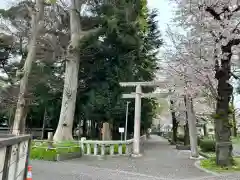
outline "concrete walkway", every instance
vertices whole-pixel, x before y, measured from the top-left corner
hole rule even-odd
[[[240,145],[238,144],[233,144],[233,155],[236,156],[240,156]]]
[[[177,151],[173,146],[169,146],[167,141],[161,137],[152,135],[150,140],[145,143],[144,148],[143,156],[139,158],[123,157],[110,157],[105,160],[98,160],[95,158],[81,157],[83,158],[62,162],[46,162],[34,161],[32,162],[33,168],[33,179],[38,180],[54,179],[69,180],[140,180],[201,180],[209,179],[214,180],[216,179],[221,180],[240,180],[240,175],[231,175],[227,177],[215,177],[200,170],[194,166],[195,161],[189,159],[189,152],[183,151]]]

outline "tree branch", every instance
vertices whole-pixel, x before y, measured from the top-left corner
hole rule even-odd
[[[98,31],[102,28],[93,28],[95,29],[91,29],[87,31],[81,31],[79,34],[79,38],[82,39],[83,37],[87,37],[87,36],[96,34],[98,32],[100,32]]]
[[[214,18],[215,19],[219,21],[221,20],[220,16],[222,13],[223,12],[219,13],[218,13],[212,8],[214,7],[208,7],[204,9],[206,10],[206,12],[210,13]]]
[[[240,39],[234,39],[230,40],[227,44],[228,45],[222,46],[221,45],[222,52],[229,53],[231,53],[231,50],[232,46],[239,45],[240,43]]]
[[[205,8],[206,12],[210,13],[214,18],[215,19],[219,21],[221,21],[221,15],[225,13],[225,12],[229,12],[229,15],[227,17],[229,20],[233,15],[234,13],[240,11],[240,5],[238,5],[235,9],[231,11],[228,6],[224,6],[222,9],[222,12],[218,13],[217,13],[211,5],[209,8],[209,6]]]
[[[231,76],[235,79],[237,80],[240,79],[237,75],[232,72],[230,72]]]

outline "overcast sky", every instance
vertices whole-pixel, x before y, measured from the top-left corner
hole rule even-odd
[[[171,6],[168,1],[170,0],[148,0],[148,6],[151,8],[156,8],[159,12],[159,14],[158,19],[160,23],[159,26],[162,31],[162,32],[165,37],[165,34],[166,24],[169,23],[170,20],[172,16],[172,6]],[[12,2],[21,1],[19,0],[0,0],[0,7],[2,8],[6,8],[10,6],[14,3]]]

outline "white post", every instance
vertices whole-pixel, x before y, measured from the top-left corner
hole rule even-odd
[[[133,150],[133,155],[135,156],[139,156],[140,154],[140,131],[141,115],[141,94],[142,92],[141,87],[142,86],[138,85],[136,87],[135,105],[135,109],[134,126],[134,133]]]
[[[126,110],[126,114],[125,127],[125,142],[127,139],[127,131],[128,125],[127,127],[128,123],[128,107],[130,102],[128,100],[127,103]]]
[[[193,103],[187,93],[186,94],[186,108],[188,116],[189,133],[190,139],[191,156],[190,158],[199,158],[198,148],[197,143],[197,134],[196,119],[193,108],[193,104],[191,103]]]
[[[197,139],[198,135],[197,132],[196,121],[196,117],[194,111],[193,103],[191,97],[190,97],[188,92],[189,90],[189,85],[190,85],[187,80],[185,76],[184,79],[185,88],[184,88],[186,100],[186,109],[188,116],[188,117],[189,135],[190,139],[191,157],[190,158],[196,159],[194,158],[199,158]],[[191,69],[189,67],[185,67],[184,71],[185,70],[187,72],[191,72]]]

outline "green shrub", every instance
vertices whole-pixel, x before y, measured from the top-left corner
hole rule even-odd
[[[203,140],[203,137],[199,137],[198,135],[197,139],[197,143],[199,147],[200,145],[201,140]]]
[[[215,152],[215,141],[213,139],[209,139],[205,138],[203,139],[201,139],[199,145],[202,151],[205,152]]]

